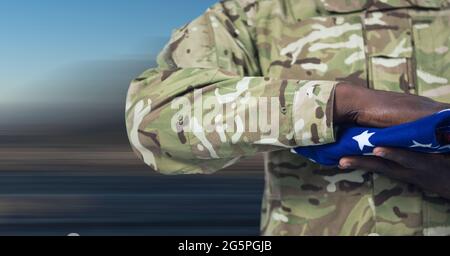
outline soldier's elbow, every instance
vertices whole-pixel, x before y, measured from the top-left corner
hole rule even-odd
[[[187,139],[172,128],[172,114],[164,112],[152,110],[152,103],[150,99],[131,100],[127,105],[126,118],[126,124],[129,141],[133,150],[140,159],[153,170],[162,174],[169,175],[192,174],[202,174],[206,173],[203,167],[199,164],[200,160],[195,157],[192,152],[191,147]]]

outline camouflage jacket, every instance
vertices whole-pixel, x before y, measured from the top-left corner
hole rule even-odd
[[[165,174],[187,174],[212,173],[237,162],[240,158],[265,153],[266,186],[263,200],[261,233],[267,235],[450,235],[450,202],[413,186],[362,170],[349,172],[317,165],[290,152],[296,146],[316,145],[334,142],[333,108],[334,88],[341,80],[376,89],[423,95],[441,101],[450,103],[450,29],[450,11],[446,0],[227,0],[216,4],[195,20],[174,32],[170,41],[158,58],[158,67],[146,71],[132,82],[127,99],[126,120],[130,140],[134,150],[151,168]],[[221,105],[226,111],[210,107]]]

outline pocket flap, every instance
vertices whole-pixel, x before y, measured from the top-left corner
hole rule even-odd
[[[364,21],[366,37],[367,53],[368,57],[406,58],[411,58],[413,54],[413,47],[411,27],[410,22],[410,18],[407,12],[402,10],[393,10],[395,11],[377,12],[373,12],[367,13]]]
[[[346,13],[355,12],[363,10],[377,11],[411,7],[430,9],[438,9],[447,6],[448,2],[445,0],[316,0],[317,2],[324,10],[335,13]]]
[[[365,9],[369,6],[371,5],[372,0],[320,0],[316,0],[318,5],[322,7],[324,10],[335,13],[348,13],[360,11]]]

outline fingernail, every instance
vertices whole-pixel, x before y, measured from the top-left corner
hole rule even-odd
[[[386,153],[384,151],[380,150],[375,150],[374,154],[379,157],[380,157],[384,158],[386,155]]]
[[[350,163],[342,163],[344,164],[340,164],[339,167],[341,169],[348,169],[352,166],[351,165]]]

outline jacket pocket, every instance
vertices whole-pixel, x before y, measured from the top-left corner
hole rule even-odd
[[[410,80],[414,79],[413,70],[412,68],[413,62],[411,58],[399,58],[383,57],[373,56],[369,58],[370,64],[370,80],[371,88],[378,90],[390,91],[395,92],[415,94],[415,84]]]
[[[367,58],[369,70],[370,87],[373,89],[409,93],[415,93],[415,81],[413,53],[413,42],[410,22],[411,20],[409,14],[404,10],[394,10],[396,11],[376,12],[366,13],[364,20]]]
[[[416,67],[417,65],[417,91],[419,95],[429,97],[442,102],[450,103],[450,52],[450,32],[448,28],[450,24],[450,12],[446,11],[435,17],[420,17],[415,20],[413,26],[413,33],[415,45]]]

